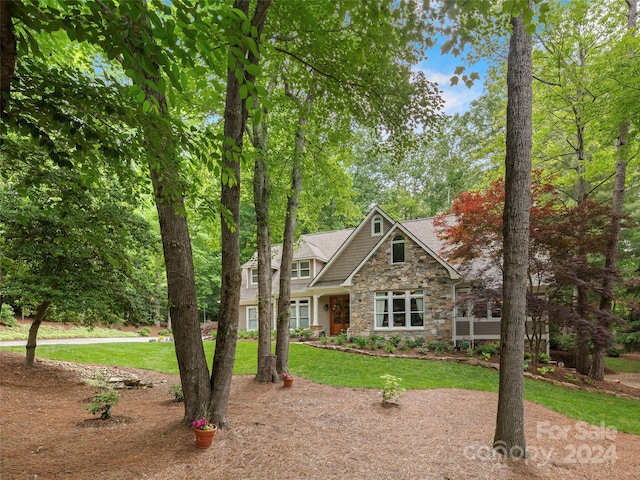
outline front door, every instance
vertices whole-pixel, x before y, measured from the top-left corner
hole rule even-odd
[[[344,295],[340,296],[331,296],[329,304],[330,306],[330,336],[339,335],[343,330],[345,331],[350,327],[350,322],[349,295]]]

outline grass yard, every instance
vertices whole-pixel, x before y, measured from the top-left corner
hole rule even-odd
[[[423,360],[365,356],[315,348],[302,344],[292,343],[290,350],[290,370],[293,375],[303,377],[317,383],[356,388],[380,388],[380,376],[387,373],[402,378],[402,386],[407,389],[454,388],[498,392],[498,373],[493,370],[441,361],[427,361]],[[525,378],[525,398],[572,418],[598,425],[602,422],[608,425],[614,425],[618,430],[640,435],[640,401],[613,397],[602,394],[571,390]],[[178,370],[173,343],[140,343],[77,345],[41,345],[36,350],[37,357],[83,363],[89,363],[148,369],[178,375]],[[239,341],[237,347],[234,375],[254,375],[257,368],[257,341]],[[215,342],[205,342],[205,352],[210,365],[215,347]],[[25,352],[22,347],[4,348],[10,351]]]
[[[44,339],[81,338],[107,338],[134,337],[138,336],[136,333],[98,327],[90,328],[78,326],[69,328],[62,328],[59,326],[41,325],[38,331],[37,339]],[[26,340],[28,337],[30,325],[26,324],[19,324],[15,327],[0,329],[0,341],[21,340]]]
[[[640,361],[629,360],[624,358],[605,357],[605,365],[612,370],[623,373],[640,373]]]

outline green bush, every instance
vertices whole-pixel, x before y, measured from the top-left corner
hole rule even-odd
[[[290,330],[290,338],[296,338],[303,339],[307,340],[311,338],[312,332],[311,334],[311,330],[305,328],[299,327],[294,329]]]
[[[384,337],[377,335],[371,335],[368,340],[369,347],[371,350],[382,348],[378,346],[381,342],[383,346],[384,344]]]
[[[257,339],[259,335],[257,330],[239,330],[238,333],[238,338],[241,339]]]
[[[400,399],[403,396],[405,389],[401,387],[402,378],[399,378],[389,374],[386,374],[379,377],[383,382],[381,391],[382,401],[382,405],[386,405],[398,403]]]
[[[398,347],[402,339],[401,338],[399,335],[391,335],[388,341],[393,344],[394,347]]]
[[[553,349],[553,345],[556,345],[558,350],[564,351],[572,354],[576,352],[576,337],[575,333],[572,334],[560,335],[554,338],[556,339],[551,344]]]
[[[416,343],[415,339],[411,338],[406,338],[404,341],[404,347],[406,347],[408,349],[414,348],[417,346]]]
[[[498,355],[499,353],[499,348],[498,344],[492,343],[485,345],[478,345],[475,350],[477,354],[483,355],[481,354],[487,353],[491,356]]]
[[[137,332],[138,335],[142,337],[149,337],[152,331],[150,327],[145,326],[145,327],[140,328]]]
[[[623,345],[625,351],[628,352],[640,351],[640,321],[632,321],[621,330],[615,337],[616,343]]]
[[[353,340],[353,341],[359,348],[363,349],[366,347],[367,343],[367,338],[363,337],[355,337]]]
[[[159,336],[170,336],[172,333],[172,331],[167,329],[163,329],[165,330],[160,330],[158,333]]]
[[[623,350],[614,346],[611,346],[606,349],[606,356],[615,358],[619,357]]]
[[[182,385],[181,383],[175,383],[170,386],[168,393],[173,396],[176,402],[183,402],[184,400],[184,395]]]
[[[89,404],[84,407],[92,414],[101,413],[101,419],[106,420],[111,417],[111,407],[119,403],[120,397],[116,391],[112,390],[105,390],[95,394],[91,399]]]
[[[385,350],[389,353],[394,353],[396,348],[394,344],[390,341],[388,342],[387,342],[385,346]]]
[[[551,359],[550,355],[549,355],[545,353],[541,353],[538,355],[538,359],[539,363],[546,364],[550,363]]]
[[[0,324],[10,327],[16,327],[17,323],[14,316],[14,310],[10,305],[3,303],[0,309]]]

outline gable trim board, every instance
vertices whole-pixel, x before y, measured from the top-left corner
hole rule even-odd
[[[352,242],[365,227],[369,225],[374,216],[379,215],[383,217],[383,229],[384,227],[384,219],[391,225],[397,223],[381,209],[375,205],[369,212],[356,228],[351,233],[345,241],[309,285],[309,287],[314,287],[321,279],[324,273],[330,270],[333,265],[342,254],[349,246]],[[383,239],[386,235],[382,235]]]
[[[456,280],[461,279],[461,275],[439,256],[420,240],[416,237],[400,223],[396,221],[393,225],[368,254],[358,265],[342,284],[344,286],[350,286],[354,275],[357,274],[364,264],[377,252],[381,245],[385,243],[390,237],[397,235],[396,229],[407,236],[422,248],[447,270],[452,280]]]

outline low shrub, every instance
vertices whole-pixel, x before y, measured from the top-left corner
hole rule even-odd
[[[623,351],[623,350],[619,348],[614,346],[611,346],[606,349],[606,356],[616,358],[620,356]]]
[[[549,364],[551,360],[551,356],[545,353],[541,353],[538,355],[538,359],[539,363],[545,364]]]
[[[121,396],[114,390],[104,390],[97,393],[91,398],[90,403],[84,407],[92,414],[101,413],[100,418],[104,420],[111,418],[111,407],[118,404]]]
[[[367,343],[367,338],[363,337],[356,337],[353,339],[353,343],[359,348],[363,349],[366,347]]]
[[[415,340],[412,338],[406,338],[404,341],[404,347],[406,347],[408,349],[414,348],[417,346]]]
[[[489,353],[490,356],[498,355],[499,353],[499,345],[494,343],[489,343],[491,344],[483,345],[478,345],[475,350],[476,352],[477,353],[481,355],[485,353]]]
[[[181,383],[177,383],[173,384],[169,387],[168,394],[173,396],[175,401],[178,402],[183,402],[184,400],[184,395],[182,385]]]
[[[149,337],[152,331],[150,327],[146,326],[141,328],[137,331],[137,334],[142,337]]]
[[[554,367],[538,367],[537,370],[538,374],[542,376],[546,375],[548,373],[552,373],[556,370],[555,369]]]
[[[17,323],[15,319],[14,312],[13,308],[10,305],[3,303],[0,309],[0,324],[10,327],[16,327]]]
[[[379,377],[383,382],[382,388],[380,392],[382,397],[382,405],[397,404],[404,393],[405,389],[401,387],[402,378],[396,377],[390,374],[386,374]]]

